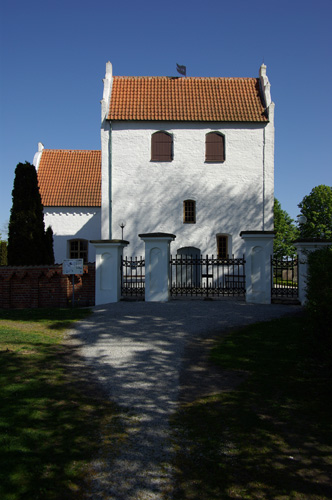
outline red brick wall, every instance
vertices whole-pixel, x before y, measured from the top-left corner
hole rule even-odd
[[[31,266],[9,267],[0,267],[0,308],[27,308],[50,307],[67,307],[72,305],[73,286],[72,285],[72,275],[62,275],[62,265],[56,265],[52,266]],[[74,276],[75,305],[84,306],[91,306],[95,304],[95,264],[84,265],[84,274],[81,276]]]

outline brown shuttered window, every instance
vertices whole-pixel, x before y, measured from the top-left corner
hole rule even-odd
[[[206,134],[206,153],[205,162],[221,162],[225,161],[225,151],[224,136],[219,133],[213,132]]]
[[[218,236],[217,239],[218,254],[218,258],[227,258],[228,252],[228,240],[227,236]]]
[[[173,157],[173,140],[171,135],[165,132],[161,131],[153,134],[151,140],[151,161],[161,161],[168,162],[172,161]]]
[[[193,200],[185,200],[183,203],[183,222],[185,223],[189,223],[193,224],[196,223],[196,210],[195,201]]]

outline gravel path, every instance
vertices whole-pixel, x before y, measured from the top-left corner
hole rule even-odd
[[[214,371],[208,367],[207,351],[216,335],[232,328],[297,312],[301,307],[284,305],[251,305],[236,299],[209,301],[200,300],[172,301],[166,303],[122,302],[94,308],[94,314],[77,324],[76,329],[70,333],[72,341],[80,345],[80,352],[111,399],[124,409],[123,421],[128,437],[119,455],[108,460],[96,460],[91,488],[88,497],[94,500],[104,499],[113,500],[159,500],[172,498],[172,470],[170,465],[172,448],[169,432],[169,417],[179,404],[216,390],[228,390],[230,381],[228,374]],[[125,411],[130,410],[130,419]]]

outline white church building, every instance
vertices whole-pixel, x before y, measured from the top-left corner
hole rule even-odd
[[[240,235],[241,231],[273,231],[274,181],[274,104],[271,100],[269,81],[266,74],[266,65],[261,65],[258,78],[138,77],[114,76],[111,63],[107,62],[103,96],[101,103],[101,151],[79,150],[47,150],[40,142],[34,158],[45,215],[45,225],[53,228],[55,259],[59,264],[66,258],[84,258],[85,262],[95,262],[95,249],[90,240],[126,240],[130,242],[124,252],[128,255],[144,255],[144,245],[138,234],[161,232],[177,235],[171,249],[173,255],[185,248],[220,257],[244,254],[244,242]]]

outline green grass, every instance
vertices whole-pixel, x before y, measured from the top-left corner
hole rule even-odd
[[[251,326],[229,334],[212,352],[213,359],[222,369],[239,370],[247,375],[245,381],[232,391],[198,401],[182,408],[173,419],[175,447],[176,489],[174,500],[258,499],[295,499],[326,500],[332,498],[332,456],[331,357],[317,344],[305,317],[292,317]],[[67,369],[68,361],[74,353],[62,343],[64,333],[73,323],[89,314],[88,310],[69,309],[65,310],[36,310],[0,311],[0,500],[73,500],[84,498],[84,489],[92,474],[91,459],[101,451],[115,453],[125,438],[116,407],[105,400],[95,387],[80,382],[76,375]]]
[[[298,283],[296,281],[290,280],[282,280],[284,279],[274,277],[273,280],[273,284],[276,285],[276,284],[284,286],[288,286],[297,288],[298,287]]]
[[[74,355],[69,347],[62,345],[65,330],[71,327],[74,321],[84,318],[90,311],[82,309],[62,309],[52,310],[32,309],[9,311],[0,309],[0,499],[5,500],[31,499],[64,500],[83,498],[84,483],[89,477],[89,463],[100,448],[103,432],[107,427],[107,440],[110,447],[119,430],[116,408],[105,400],[94,387],[84,384],[67,368],[70,357]]]
[[[233,391],[220,394],[183,407],[173,419],[176,448],[177,491],[174,499],[179,500],[193,499],[212,500],[237,498],[246,499],[332,499],[332,407],[331,360],[317,345],[304,317],[290,317],[266,323],[256,324],[230,334],[213,349],[212,358],[222,369],[239,370],[247,374],[245,381]]]

